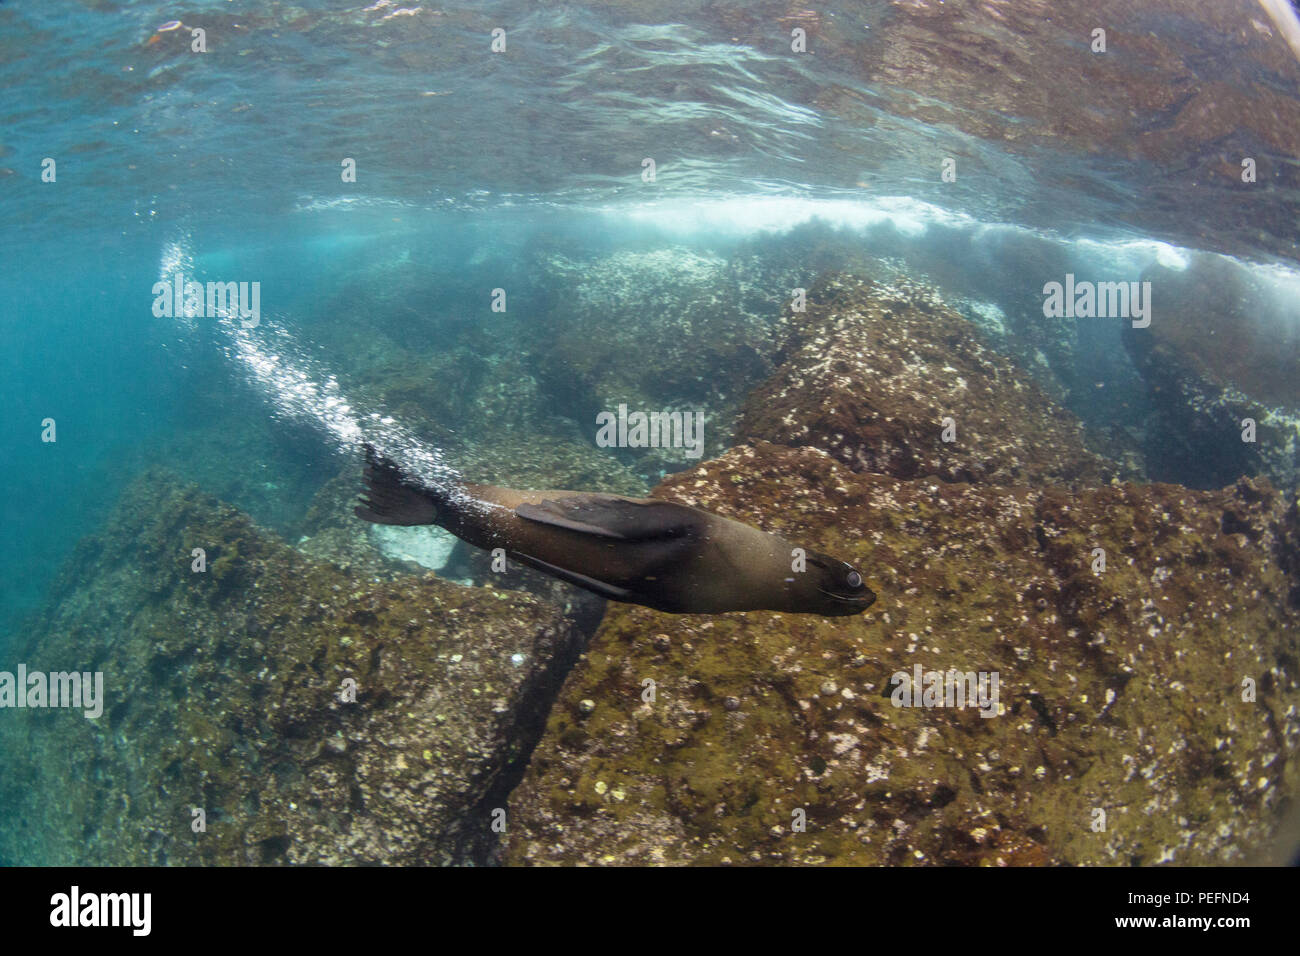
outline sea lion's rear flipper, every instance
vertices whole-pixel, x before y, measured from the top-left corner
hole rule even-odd
[[[515,553],[514,557],[521,562],[537,570],[550,574],[576,586],[583,588],[607,599],[621,601],[628,601],[632,599],[631,591],[521,553]]]
[[[515,508],[515,514],[526,520],[610,539],[628,541],[657,540],[687,536],[696,526],[696,520],[688,508],[669,502],[639,502],[613,495],[601,494],[585,494],[556,499],[547,499],[539,503],[522,503]]]
[[[437,504],[430,491],[405,475],[395,463],[379,454],[369,445],[365,445],[366,456],[364,497],[354,509],[354,513],[358,518],[378,524],[409,526],[434,524],[437,519]]]

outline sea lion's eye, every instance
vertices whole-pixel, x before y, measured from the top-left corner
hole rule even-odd
[[[856,571],[850,571],[847,577],[847,583],[852,588],[857,588],[861,586],[863,582],[861,575]]]

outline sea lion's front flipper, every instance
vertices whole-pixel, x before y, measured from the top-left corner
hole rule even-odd
[[[537,559],[525,554],[517,553],[513,555],[520,561],[538,570],[555,576],[571,584],[585,589],[611,600],[626,601],[631,599],[632,592],[627,589],[618,587],[565,568]]]
[[[515,508],[515,514],[527,520],[610,539],[630,541],[658,540],[686,536],[696,525],[696,519],[686,507],[669,502],[655,502],[643,503],[613,495],[599,494],[584,494],[558,499],[547,499],[539,503],[522,503]]]

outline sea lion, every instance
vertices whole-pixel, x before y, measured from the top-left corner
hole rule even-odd
[[[759,609],[836,616],[860,614],[877,598],[856,569],[846,563],[810,549],[802,549],[802,561],[793,543],[748,525],[693,507],[667,501],[563,490],[525,491],[489,485],[459,484],[451,491],[424,486],[367,445],[364,496],[354,512],[361,520],[390,525],[439,525],[473,546],[488,550],[502,547],[509,558],[612,600],[637,604],[672,613],[717,613]]]

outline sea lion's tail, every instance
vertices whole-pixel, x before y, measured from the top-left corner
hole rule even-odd
[[[373,523],[403,526],[429,525],[437,523],[442,496],[403,473],[397,464],[377,452],[373,446],[366,444],[364,448],[366,459],[363,496],[353,512],[357,517]]]

